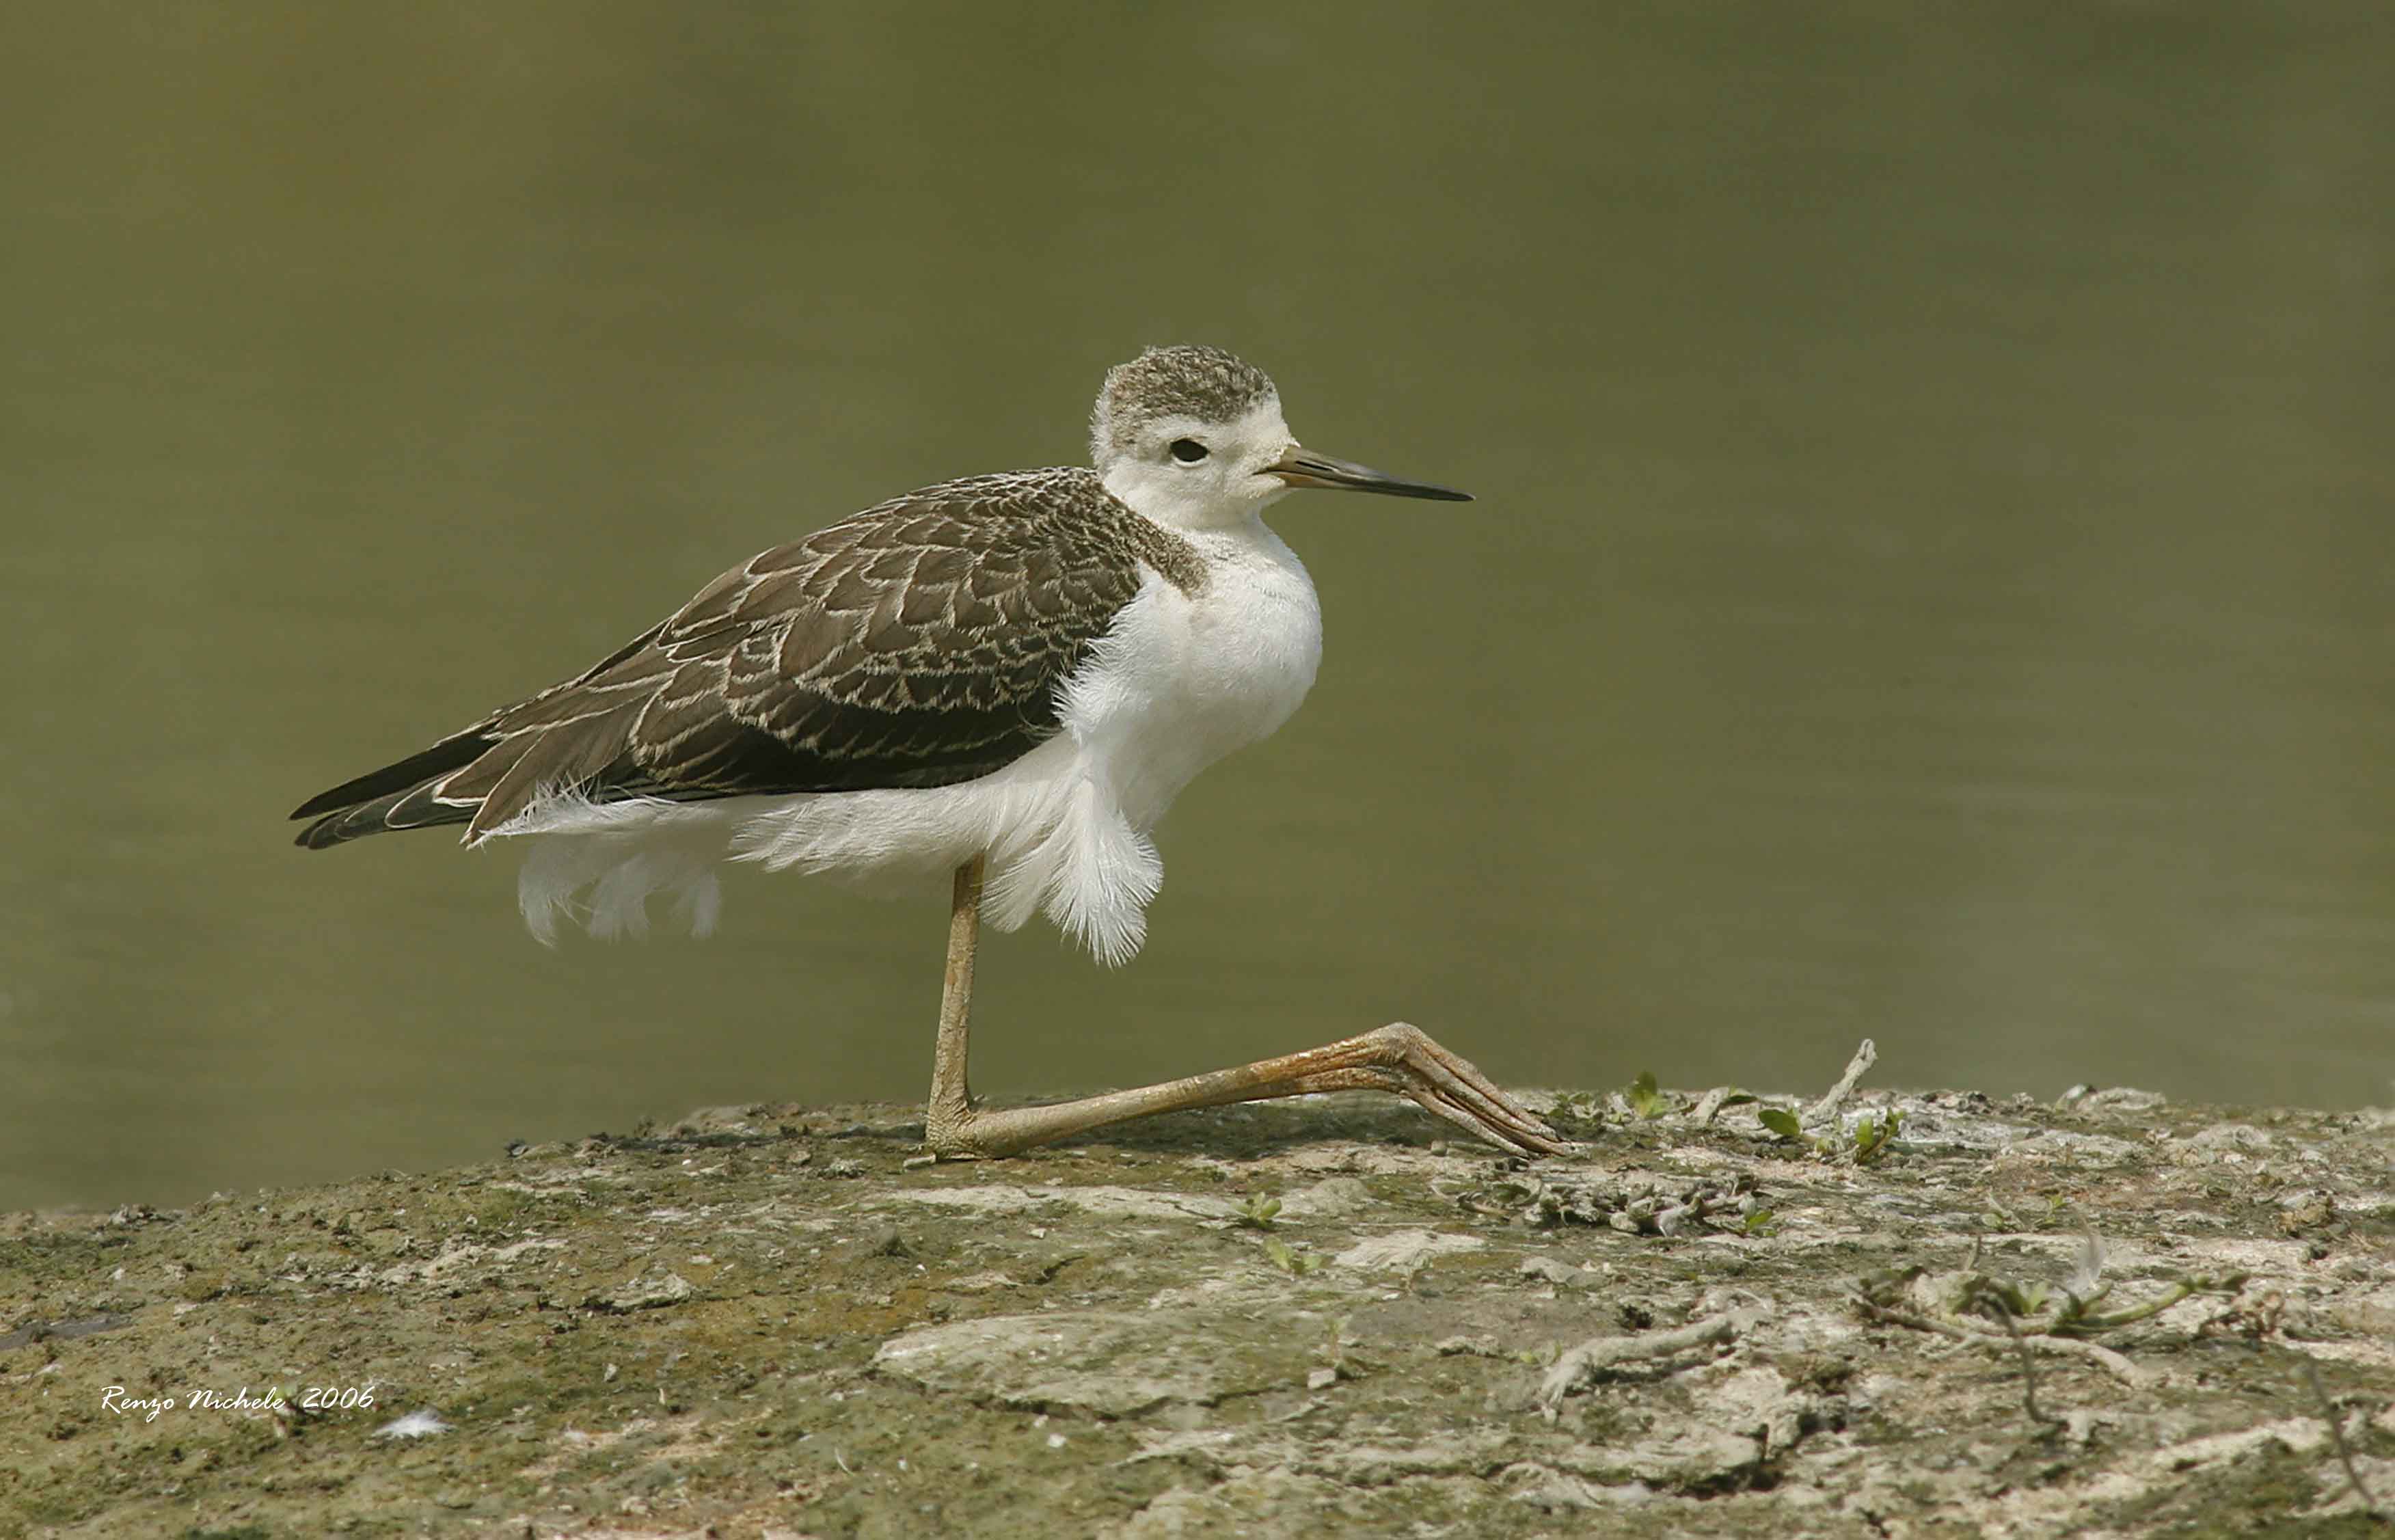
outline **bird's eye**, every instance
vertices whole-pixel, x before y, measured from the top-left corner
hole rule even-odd
[[[1183,438],[1171,442],[1170,452],[1174,459],[1184,464],[1194,464],[1207,458],[1209,451],[1206,446],[1192,439]]]

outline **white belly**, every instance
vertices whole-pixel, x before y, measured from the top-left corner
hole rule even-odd
[[[1300,705],[1317,670],[1321,640],[1318,603],[1302,564],[1261,522],[1243,529],[1190,536],[1208,562],[1207,582],[1191,595],[1153,576],[1064,687],[1063,731],[1000,772],[954,786],[681,803],[637,803],[564,807],[519,831],[531,846],[519,896],[533,930],[547,940],[561,915],[579,916],[596,935],[636,933],[645,927],[647,896],[671,891],[695,930],[711,924],[717,903],[713,865],[727,854],[777,870],[796,868],[886,892],[932,890],[975,853],[990,856],[985,909],[993,925],[1012,930],[1040,910],[1109,964],[1128,961],[1145,939],[1145,908],[1161,886],[1161,863],[1149,834],[1179,792],[1209,763],[1275,731]]]
[[[1226,754],[1269,735],[1291,716],[1312,685],[1321,655],[1320,615],[1313,587],[1293,553],[1260,524],[1253,538],[1215,537],[1215,549],[1199,544],[1211,562],[1207,584],[1193,596],[1153,578],[1066,687],[1064,717],[1083,772],[1106,782],[1117,808],[1144,835],[1197,774]]]

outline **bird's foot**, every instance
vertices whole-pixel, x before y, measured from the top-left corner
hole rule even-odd
[[[1565,1155],[1573,1148],[1541,1118],[1507,1095],[1470,1062],[1409,1024],[1395,1023],[1313,1052],[1321,1055],[1359,1049],[1363,1062],[1348,1072],[1370,1076],[1357,1088],[1382,1089],[1405,1097],[1475,1136],[1518,1155]]]

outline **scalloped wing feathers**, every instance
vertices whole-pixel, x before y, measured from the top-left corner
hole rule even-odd
[[[293,816],[314,819],[298,843],[318,847],[387,830],[465,822],[469,843],[492,835],[549,798],[677,800],[947,785],[986,775],[1012,762],[1057,729],[1059,687],[1153,569],[1185,591],[1198,586],[1203,565],[1187,542],[1124,508],[1088,470],[1057,470],[972,478],[911,493],[751,559],[714,579],[676,614],[584,673],[509,707],[424,751],[313,798]]]

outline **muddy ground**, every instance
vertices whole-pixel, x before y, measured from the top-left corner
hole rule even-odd
[[[915,1162],[916,1117],[894,1107],[721,1109],[660,1133],[523,1148],[470,1169],[215,1197],[189,1210],[0,1218],[0,1533],[10,1535],[1826,1535],[2378,1533],[2349,1476],[2395,1499],[2395,1115],[2194,1108],[2125,1091],[2032,1101],[1863,1092],[1792,1139],[1773,1131],[1804,1105],[1634,1091],[1546,1098],[1581,1154],[1527,1163],[1495,1157],[1400,1103],[1338,1097],[1171,1118],[999,1163]]]

